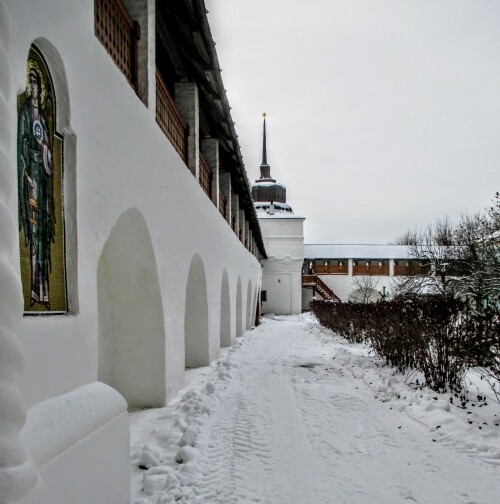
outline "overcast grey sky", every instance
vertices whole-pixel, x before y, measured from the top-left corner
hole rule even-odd
[[[206,0],[210,23],[248,176],[252,182],[259,176],[262,145],[262,112],[267,112],[268,158],[272,176],[287,186],[287,199],[296,213],[305,216],[305,243],[388,243],[409,229],[423,226],[445,216],[456,219],[461,213],[477,211],[487,206],[500,186],[500,0]]]

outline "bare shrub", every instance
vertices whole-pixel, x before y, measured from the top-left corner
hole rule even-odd
[[[493,309],[480,312],[470,309],[465,301],[449,296],[411,296],[396,298],[392,300],[366,304],[356,303],[330,303],[323,301],[313,301],[310,306],[312,311],[322,325],[331,329],[351,342],[365,342],[390,365],[396,368],[402,373],[413,369],[422,373],[428,386],[438,392],[462,390],[464,374],[470,366],[481,369],[498,378],[500,369],[500,326],[497,315]]]

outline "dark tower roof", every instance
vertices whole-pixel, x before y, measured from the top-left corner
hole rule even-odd
[[[286,187],[271,177],[270,166],[267,161],[266,123],[266,115],[264,112],[263,129],[263,138],[262,161],[260,168],[260,178],[256,180],[252,187],[252,195],[256,208],[266,210],[272,203],[274,209],[283,211],[292,212],[292,209],[286,203]]]

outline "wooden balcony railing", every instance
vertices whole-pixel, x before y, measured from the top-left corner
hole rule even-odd
[[[199,182],[204,191],[211,200],[212,197],[212,172],[204,159],[200,153],[199,160]]]
[[[156,74],[156,121],[159,126],[173,146],[185,163],[187,163],[187,139],[188,129],[176,108],[175,103],[170,94],[160,74],[157,69]]]
[[[334,274],[344,274],[344,275],[348,274],[348,266],[347,261],[345,264],[339,265],[313,265],[313,272],[319,275]]]
[[[395,264],[394,269],[394,276],[413,276],[426,275],[430,275],[431,271],[430,265],[424,265],[412,263],[411,262],[408,264]]]
[[[405,263],[404,261],[399,264],[396,263],[394,267],[394,276],[439,276],[443,274],[446,276],[458,277],[463,276],[468,274],[468,268],[463,264],[449,260],[442,262],[446,264],[439,263],[435,264],[426,263],[422,264],[418,261]]]
[[[222,192],[219,192],[219,210],[224,219],[227,219],[227,202],[226,198]]]
[[[94,22],[95,34],[137,93],[138,85],[138,75],[137,42],[140,37],[140,29],[137,22],[132,21],[122,1],[123,0],[94,0]]]
[[[360,264],[353,264],[353,275],[381,276],[389,276],[389,268],[388,264],[376,265],[366,265],[366,263]]]

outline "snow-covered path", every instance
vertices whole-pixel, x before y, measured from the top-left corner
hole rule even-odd
[[[377,393],[368,380],[377,369],[363,347],[346,349],[346,345],[322,333],[321,328],[303,317],[267,321],[245,336],[241,344],[213,366],[198,374],[183,396],[167,408],[132,414],[133,502],[161,504],[174,502],[205,503],[313,503],[386,504],[408,502],[446,504],[493,504],[500,501],[500,475],[497,426],[491,433],[494,449],[484,449],[479,442],[464,446],[458,438],[455,443],[446,433],[438,439],[429,427],[413,418],[407,408],[397,408],[397,402],[381,401],[379,397],[391,388],[390,380],[381,379]],[[450,413],[443,400],[428,397],[432,407],[426,410],[445,424]],[[362,373],[368,367],[371,373]]]

